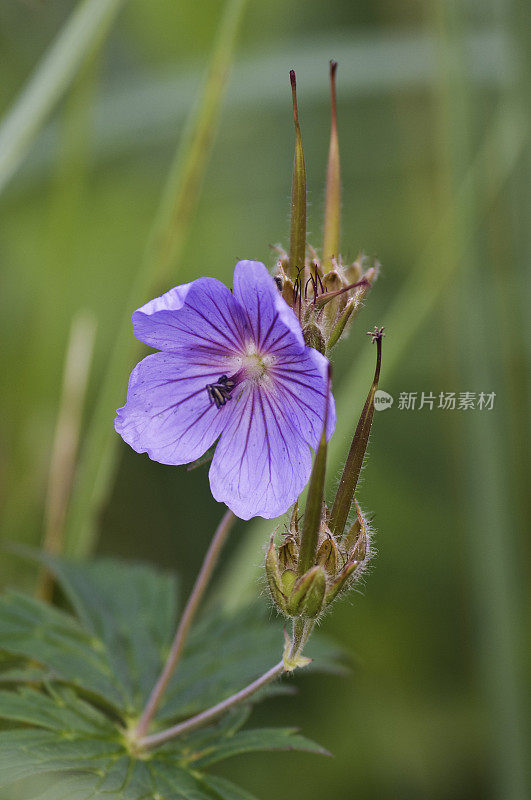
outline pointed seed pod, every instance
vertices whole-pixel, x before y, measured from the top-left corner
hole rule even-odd
[[[374,413],[374,396],[377,389],[380,375],[383,328],[376,329],[369,334],[377,345],[377,357],[374,378],[357,426],[340,481],[330,516],[329,525],[332,532],[338,539],[342,537],[348,515],[353,502],[358,480],[367,446]]]
[[[306,185],[306,175],[304,155],[298,113],[295,72],[291,69],[290,78],[292,90],[293,112],[296,138],[292,186],[290,247],[289,258],[289,276],[293,281],[297,278],[299,270],[304,269],[306,246],[306,206],[307,202]]]
[[[324,228],[322,260],[324,270],[327,271],[332,268],[332,258],[338,258],[339,252],[340,224],[340,164],[337,125],[336,93],[335,78],[338,63],[332,60],[330,66],[331,114],[331,127],[326,186]]]

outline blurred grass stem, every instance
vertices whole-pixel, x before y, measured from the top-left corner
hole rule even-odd
[[[144,737],[162,699],[171,678],[179,662],[189,630],[208,585],[222,548],[236,518],[231,510],[227,510],[215,532],[205,557],[192,591],[184,609],[169,655],[163,670],[152,692],[136,729],[136,735],[140,740]]]
[[[26,86],[0,125],[0,194],[21,163],[27,151],[49,115],[74,78],[80,67],[91,53],[105,38],[124,0],[82,0],[75,9],[52,45],[43,57]]]
[[[83,407],[95,340],[96,323],[92,315],[82,312],[73,319],[71,328],[65,364],[61,398],[51,457],[48,486],[45,507],[45,527],[43,550],[51,555],[59,555],[62,551],[65,516],[72,483],[79,438]],[[53,588],[53,578],[47,570],[42,573],[37,594],[44,600],[50,600]]]
[[[520,607],[520,577],[515,554],[515,523],[510,485],[512,453],[507,452],[506,409],[489,414],[475,414],[462,420],[459,442],[462,474],[461,482],[469,559],[471,600],[475,607],[476,633],[479,647],[477,663],[489,713],[490,767],[494,780],[494,795],[505,800],[524,800],[529,796],[524,717],[525,692],[522,685],[518,625],[524,611]],[[500,331],[493,337],[492,315],[485,289],[483,237],[471,235],[480,228],[480,181],[472,186],[468,202],[452,220],[452,232],[448,242],[458,242],[462,261],[468,267],[457,274],[461,337],[467,346],[460,349],[462,378],[475,387],[490,387],[499,377],[492,368],[491,353],[496,352]],[[469,160],[474,133],[473,113],[477,100],[469,79],[469,69],[463,45],[466,36],[467,14],[462,0],[436,6],[441,52],[443,81],[439,99],[441,122],[445,129],[444,141],[449,143],[448,172],[454,184]],[[503,396],[498,398],[507,407],[512,400]],[[447,259],[454,257],[446,244]],[[502,330],[508,322],[501,320]],[[499,151],[492,158],[500,159]]]

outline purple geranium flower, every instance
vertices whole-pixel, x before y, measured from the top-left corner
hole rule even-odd
[[[146,452],[154,461],[175,466],[195,461],[218,440],[209,475],[212,495],[244,520],[256,516],[274,518],[285,512],[303,490],[311,471],[310,447],[317,448],[323,425],[327,382],[327,358],[305,344],[298,319],[280,294],[266,267],[258,261],[239,261],[235,268],[233,293],[217,279],[207,277],[176,287],[133,313],[133,325],[136,338],[161,351],[143,358],[130,375],[126,405],[118,410],[114,428],[136,452]],[[330,395],[328,417],[328,437],[335,427],[334,401]]]

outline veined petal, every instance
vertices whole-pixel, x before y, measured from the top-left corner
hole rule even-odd
[[[235,412],[223,432],[216,449],[209,473],[212,494],[217,501],[223,502],[239,517],[247,520],[254,516],[261,516],[269,519],[277,517],[284,513],[299,495],[308,480],[311,469],[311,455],[309,447],[292,425],[272,395],[262,391],[256,385],[247,384],[239,400],[234,403]]]
[[[244,310],[256,346],[263,351],[272,352],[281,351],[288,346],[303,349],[305,345],[300,324],[292,310],[280,294],[274,280],[262,262],[254,261],[239,261],[235,267],[233,283],[234,295]]]
[[[270,372],[275,394],[278,399],[278,405],[282,408],[284,417],[289,419],[301,436],[312,448],[317,449],[323,428],[325,412],[328,369],[328,359],[311,347],[305,347],[304,352],[295,357],[290,353],[280,354]],[[329,391],[328,406],[327,439],[330,438],[335,428],[336,418],[335,405],[333,395]]]
[[[126,405],[118,410],[115,420],[115,429],[130,446],[139,453],[146,452],[150,458],[163,464],[175,465],[188,463],[198,458],[213,444],[230,421],[236,406],[234,399],[218,410],[210,400],[206,387],[207,383],[215,382],[220,376],[219,367],[212,369],[195,365],[193,360],[174,353],[155,353],[143,359],[130,374]]]
[[[233,354],[240,352],[249,336],[246,317],[243,311],[228,288],[215,278],[199,278],[190,283],[175,287],[160,297],[149,302],[133,313],[134,337],[159,350],[177,352],[188,352],[191,348],[214,355]]]

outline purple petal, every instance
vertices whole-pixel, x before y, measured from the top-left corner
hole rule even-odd
[[[156,353],[145,357],[135,368],[130,376],[126,405],[118,410],[115,420],[115,429],[130,446],[139,453],[146,452],[150,458],[163,464],[177,465],[191,462],[198,458],[213,444],[230,421],[237,404],[232,400],[219,410],[211,403],[205,384],[216,381],[220,375],[219,366],[213,370],[194,363],[181,355],[172,353]]]
[[[176,352],[188,352],[191,348],[213,355],[233,355],[241,350],[248,336],[247,321],[241,308],[228,288],[215,278],[200,278],[190,283],[178,286],[158,298],[149,302],[133,313],[134,334],[136,338],[157,349]]]
[[[254,516],[261,516],[269,519],[277,517],[284,513],[300,494],[309,477],[311,469],[311,455],[309,447],[284,415],[282,408],[271,395],[248,383],[235,406],[237,410],[228,423],[218,443],[209,473],[211,490],[215,499],[226,504],[238,517],[247,520]]]
[[[301,327],[296,316],[280,294],[274,280],[264,265],[257,261],[239,261],[236,265],[233,278],[234,295],[245,311],[249,327],[252,332],[254,341],[261,350],[271,352],[282,351],[286,346],[304,348],[304,343]]]
[[[296,356],[288,352],[278,355],[274,366],[271,370],[271,376],[274,383],[274,391],[285,418],[289,419],[303,439],[313,448],[317,448],[323,429],[325,412],[328,370],[328,359],[313,348],[305,347],[303,353]],[[327,439],[331,437],[335,427],[336,417],[334,398],[329,391],[328,404]]]

